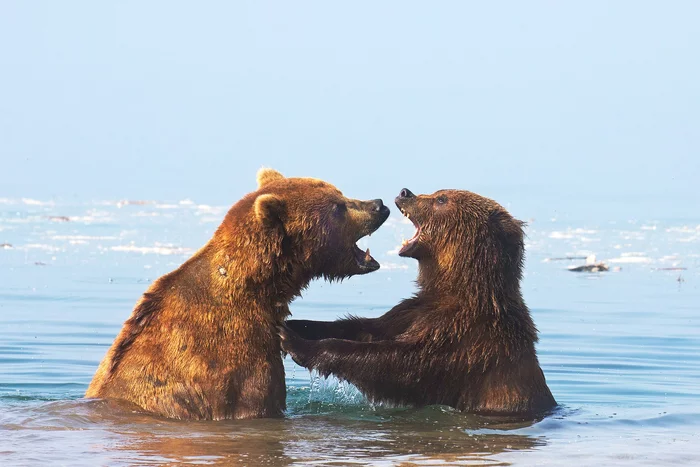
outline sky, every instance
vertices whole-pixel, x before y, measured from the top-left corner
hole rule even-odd
[[[260,166],[271,166],[290,176],[311,176],[329,180],[351,197],[391,199],[404,186],[419,194],[449,187],[476,191],[516,207],[522,217],[607,206],[617,215],[633,204],[640,213],[659,217],[670,210],[678,216],[697,209],[700,166],[700,3],[644,1],[380,2],[159,1],[75,2],[1,0],[0,5],[0,197],[192,200],[228,205],[255,188],[255,173]]]

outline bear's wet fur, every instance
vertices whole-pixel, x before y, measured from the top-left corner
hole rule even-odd
[[[358,249],[355,241],[377,229],[387,219],[389,211],[380,200],[364,201],[349,199],[329,183],[309,178],[286,178],[272,169],[262,169],[258,174],[258,190],[247,195],[231,208],[209,242],[176,270],[157,279],[142,296],[100,365],[86,393],[86,397],[125,400],[155,414],[176,419],[231,419],[281,416],[285,408],[286,386],[277,326],[289,315],[288,305],[313,278],[340,279],[377,270],[380,266],[370,255]]]
[[[537,332],[520,290],[524,254],[523,225],[496,202],[467,191],[442,190],[430,195],[415,195],[404,188],[395,203],[417,228],[416,236],[405,243],[399,254],[419,261],[418,294],[400,303],[384,315],[374,319],[353,317],[330,322],[290,320],[280,330],[283,347],[299,365],[354,383],[371,401],[395,405],[446,405],[466,412],[534,417],[554,409],[556,403],[547,385],[536,355]]]

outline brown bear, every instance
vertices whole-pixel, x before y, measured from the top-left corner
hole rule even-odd
[[[332,374],[357,386],[370,400],[398,405],[447,405],[462,411],[530,417],[545,413],[556,406],[536,357],[537,332],[520,290],[524,248],[522,224],[496,202],[467,191],[442,190],[430,195],[416,195],[404,188],[396,199],[397,206],[416,226],[417,232],[399,251],[400,256],[417,258],[419,267],[418,292],[414,297],[403,301],[382,316],[374,319],[352,317],[331,322],[290,320],[280,330],[282,346],[299,365],[318,370],[324,376]]]
[[[377,270],[380,264],[355,245],[359,239],[373,232],[388,218],[389,210],[380,200],[362,201],[347,198],[335,187],[323,181],[307,178],[286,178],[272,169],[262,169],[258,174],[258,190],[245,196],[231,208],[209,242],[176,270],[156,280],[143,295],[100,365],[86,393],[86,397],[127,400],[152,413],[177,419],[232,419],[280,416],[285,409],[286,385],[277,326],[289,315],[288,305],[313,278],[340,279]]]

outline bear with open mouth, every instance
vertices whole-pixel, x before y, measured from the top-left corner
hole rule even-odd
[[[388,218],[389,210],[380,200],[363,201],[347,198],[331,184],[313,178],[286,178],[270,168],[258,171],[258,189],[234,204],[209,242],[177,269],[157,279],[143,295],[99,366],[85,397],[125,400],[155,414],[178,419],[231,419],[281,416],[285,409],[286,385],[277,327],[289,314],[288,304],[315,278],[340,279],[377,270],[379,265],[370,254],[359,249],[355,242],[374,231]]]
[[[537,331],[522,296],[520,286],[524,256],[523,223],[515,219],[498,203],[468,191],[441,190],[431,195],[416,195],[404,188],[396,199],[396,205],[416,227],[416,234],[403,244],[398,255],[418,259],[418,292],[414,297],[404,300],[384,315],[374,319],[354,317],[328,322],[289,320],[280,330],[283,348],[299,365],[318,370],[324,377],[332,374],[357,386],[370,401],[401,405],[447,405],[459,410],[484,414],[514,415],[528,417],[546,413],[555,407],[556,403],[547,385],[536,354]]]

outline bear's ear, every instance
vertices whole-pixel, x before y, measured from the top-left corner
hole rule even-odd
[[[284,176],[279,172],[275,170],[270,168],[262,167],[257,173],[257,177],[258,189],[274,181],[284,179]]]
[[[286,207],[286,202],[276,195],[272,194],[264,194],[257,197],[254,202],[254,212],[257,220],[267,226],[272,226],[282,222],[282,219],[285,213]]]

